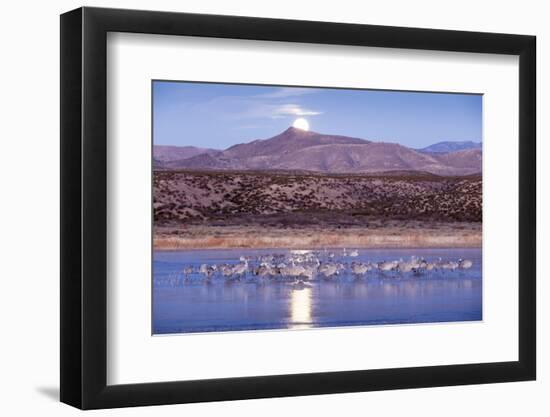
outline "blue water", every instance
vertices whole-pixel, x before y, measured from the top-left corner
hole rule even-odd
[[[197,272],[201,264],[237,264],[242,255],[250,258],[273,253],[289,255],[290,251],[281,249],[259,250],[236,249],[228,250],[156,251],[154,255],[153,276],[153,334],[159,334],[278,329],[299,329],[364,325],[472,321],[482,320],[482,263],[481,248],[469,249],[395,249],[374,250],[360,249],[357,257],[340,257],[340,250],[333,250],[337,255],[331,259],[349,265],[353,262],[379,262],[383,260],[408,259],[412,256],[422,257],[427,261],[469,259],[473,261],[473,266],[466,270],[424,272],[420,274],[370,271],[360,279],[349,273],[342,273],[332,280],[317,279],[304,283],[257,280],[253,275],[229,282],[220,275],[206,281],[198,272],[185,275],[182,270],[191,264]]]

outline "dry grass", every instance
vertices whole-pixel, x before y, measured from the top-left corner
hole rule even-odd
[[[204,226],[182,232],[174,232],[168,233],[156,232],[154,240],[154,248],[158,250],[244,248],[287,248],[291,249],[306,248],[344,247],[365,248],[413,248],[427,247],[434,248],[457,247],[480,247],[482,239],[481,224],[465,224],[441,224],[423,229],[415,227],[390,227],[370,229],[360,228],[348,228],[336,230],[319,230],[315,228],[286,229],[249,227],[218,228]]]
[[[156,249],[241,248],[313,248],[336,247],[379,248],[438,247],[481,247],[482,193],[482,176],[458,177],[383,175],[360,175],[352,176],[267,173],[220,172],[216,173],[157,171],[154,177],[154,210],[155,230],[154,245]]]

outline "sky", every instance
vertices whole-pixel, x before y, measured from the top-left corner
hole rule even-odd
[[[308,120],[310,131],[356,137],[370,140],[397,143],[413,148],[420,148],[442,141],[461,141],[470,140],[478,142],[482,140],[482,95],[369,90],[291,87],[232,84],[160,81],[153,81],[153,139],[155,145],[193,146],[218,149],[225,149],[235,144],[273,137],[288,128],[298,117]]]

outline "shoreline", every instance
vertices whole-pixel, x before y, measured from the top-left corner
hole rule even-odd
[[[406,230],[343,230],[336,232],[332,231],[298,230],[289,231],[271,230],[249,230],[245,228],[218,233],[206,230],[201,233],[170,235],[172,234],[156,234],[153,238],[153,249],[157,251],[189,250],[196,249],[230,249],[234,248],[261,249],[313,249],[336,248],[381,249],[432,248],[474,248],[482,246],[482,234],[480,226],[479,230],[447,230],[443,231],[431,230],[426,231]]]

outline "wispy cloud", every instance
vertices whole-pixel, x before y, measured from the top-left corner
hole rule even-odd
[[[282,87],[277,90],[267,93],[259,95],[255,97],[272,98],[276,99],[279,98],[285,98],[299,96],[308,94],[312,94],[317,92],[317,90],[312,88],[287,87]]]
[[[235,120],[236,119],[248,120],[255,119],[278,119],[289,117],[318,116],[324,112],[304,106],[293,100],[289,103],[290,99],[299,100],[299,96],[315,93],[317,90],[305,88],[280,88],[269,93],[246,96],[219,96],[205,102],[195,105],[193,109],[203,112],[207,112],[214,113],[222,117]]]
[[[298,104],[287,103],[279,104],[268,104],[256,101],[248,101],[244,104],[241,100],[240,104],[233,103],[231,112],[226,113],[229,118],[236,119],[279,119],[287,117],[308,116],[316,116],[322,114],[322,112],[305,107]]]
[[[276,106],[273,110],[271,117],[274,118],[278,118],[288,116],[314,116],[322,114],[322,112],[309,109],[303,107],[297,104],[284,104]]]

